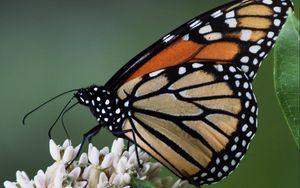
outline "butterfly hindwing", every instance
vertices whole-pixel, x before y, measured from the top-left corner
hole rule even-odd
[[[249,142],[254,135],[256,128],[256,117],[257,107],[254,95],[251,89],[251,83],[245,74],[236,66],[227,64],[223,65],[212,62],[198,62],[171,67],[153,72],[129,81],[120,87],[118,91],[118,96],[121,100],[128,101],[130,112],[130,116],[123,126],[123,129],[133,129],[137,138],[137,144],[161,162],[176,174],[181,177],[201,184],[208,184],[220,180],[229,174],[236,166],[246,151]],[[133,139],[131,134],[125,134],[129,139]]]

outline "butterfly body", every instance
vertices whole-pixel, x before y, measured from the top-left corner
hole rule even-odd
[[[80,104],[84,105],[89,107],[91,112],[96,118],[98,123],[104,124],[109,130],[113,132],[117,132],[122,130],[122,125],[125,119],[128,118],[128,108],[126,107],[126,103],[120,100],[103,86],[92,85],[91,87],[80,89],[74,96],[76,97]]]
[[[281,28],[286,20],[288,8],[293,6],[289,0],[244,0],[231,2],[194,18],[168,34],[132,59],[126,64],[103,86],[93,86],[79,90],[75,95],[79,103],[89,107],[99,124],[96,128],[88,132],[85,136],[91,137],[98,133],[101,127],[106,127],[116,136],[125,137],[143,149],[181,178],[189,180],[193,184],[198,185],[215,183],[226,177],[235,169],[246,152],[257,128],[257,115],[258,111],[255,96],[252,90],[252,82],[256,75],[261,62],[273,46]]]

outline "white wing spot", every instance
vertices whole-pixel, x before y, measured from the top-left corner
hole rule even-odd
[[[267,53],[263,52],[258,55],[261,57],[262,57]]]
[[[251,115],[249,118],[250,123],[253,124],[254,124],[254,119]]]
[[[246,92],[246,97],[251,100],[252,98],[251,94],[248,92]]]
[[[231,163],[232,166],[235,166],[236,165],[236,161],[234,160],[232,160]]]
[[[197,27],[200,25],[201,25],[202,22],[199,20],[197,20],[195,21],[189,25],[191,29],[192,27],[192,29]]]
[[[267,44],[267,46],[271,46],[272,45],[272,41],[268,41]]]
[[[223,168],[223,171],[226,172],[229,170],[228,166],[225,165]]]
[[[233,73],[237,71],[236,70],[233,66],[230,66],[229,69],[229,71]]]
[[[253,133],[252,131],[249,131],[246,136],[249,137],[251,137]]]
[[[237,74],[236,73],[235,78],[240,79],[242,78],[242,75],[241,74]]]
[[[267,37],[269,38],[273,38],[274,34],[274,32],[270,31],[269,33],[268,31]]]
[[[236,87],[239,87],[240,85],[240,81],[236,80],[235,83]]]
[[[271,0],[263,0],[264,5],[265,4],[270,5],[274,2]]]
[[[187,34],[183,36],[182,39],[182,40],[187,41],[189,40],[189,34]]]
[[[224,155],[223,158],[223,160],[226,160],[224,161],[228,160],[228,155]]]
[[[193,63],[192,66],[194,68],[199,68],[203,66],[203,64],[197,63]]]
[[[181,75],[185,73],[186,73],[186,68],[184,67],[180,67],[178,71],[178,74]]]
[[[216,167],[214,167],[211,169],[211,173],[214,173],[216,169]]]
[[[249,50],[250,52],[255,54],[256,53],[262,48],[258,45],[254,45],[250,47]]]
[[[203,37],[207,40],[210,41],[217,40],[222,38],[222,34],[218,32],[214,32],[214,33],[207,34]]]
[[[280,26],[281,23],[280,19],[275,19],[274,22],[275,27],[276,26]]]
[[[126,101],[124,104],[125,107],[128,107],[129,105],[129,101]]]
[[[235,144],[231,147],[231,151],[235,151],[237,149],[237,145]]]
[[[219,171],[217,175],[219,178],[223,176],[224,175],[220,172]]]
[[[222,14],[221,10],[219,10],[210,15],[214,18],[216,18],[222,15],[223,13]]]
[[[256,65],[258,64],[258,60],[256,58],[253,60],[253,64]]]
[[[208,33],[212,31],[212,29],[210,25],[205,25],[207,26],[204,26],[199,29],[199,33],[202,34]]]
[[[239,152],[237,153],[236,153],[235,157],[238,158],[240,158],[242,154],[243,153]]]
[[[243,124],[242,131],[244,132],[248,129],[248,125],[246,123],[244,126]]]
[[[223,72],[223,70],[224,70],[222,65],[218,64],[220,65],[215,65],[215,68],[218,70],[216,71]]]
[[[244,139],[242,142],[242,146],[245,147],[247,143]]]
[[[264,39],[261,39],[257,41],[257,44],[262,44],[264,41]]]
[[[249,61],[249,57],[247,56],[245,56],[241,58],[241,62],[243,63],[247,63]]]
[[[245,103],[245,107],[248,108],[249,106],[249,101],[246,101]]]
[[[231,12],[226,13],[226,18],[233,18],[235,15],[234,11],[229,11]]]
[[[249,88],[249,86],[248,82],[245,82],[243,85],[244,88],[247,89]]]
[[[278,13],[282,12],[281,11],[281,7],[276,6],[275,8],[274,6],[274,11]]]
[[[235,28],[237,26],[237,22],[235,18],[229,18],[231,19],[226,19],[225,21],[226,25],[227,23],[230,28]]]
[[[242,71],[246,73],[249,72],[249,66],[245,65],[244,65],[242,67],[241,65],[241,69],[244,70]]]
[[[251,37],[252,31],[247,29],[243,29],[242,31],[241,29],[241,34],[242,32],[240,39],[240,40],[244,41],[248,41]]]
[[[166,43],[167,43],[172,40],[175,36],[170,34],[166,35],[168,36],[163,37],[163,41]]]
[[[165,70],[163,69],[159,70],[158,70],[149,74],[150,77],[154,77],[158,75]]]

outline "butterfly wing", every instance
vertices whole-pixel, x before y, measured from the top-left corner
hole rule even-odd
[[[117,93],[119,98],[124,101],[128,101],[130,110],[129,117],[123,125],[123,129],[132,129],[136,136],[138,145],[166,166],[181,178],[187,179],[196,184],[208,184],[220,180],[228,175],[237,165],[243,156],[251,139],[254,135],[256,128],[256,117],[257,107],[255,99],[251,89],[251,83],[245,74],[238,68],[234,65],[225,64],[223,65],[212,62],[202,62],[200,63],[190,63],[159,70],[128,81],[119,88]],[[133,140],[132,133],[125,134],[129,139]]]
[[[282,26],[286,19],[288,8],[292,6],[289,0],[246,0],[242,1],[234,1],[203,14],[187,22],[164,37],[136,56],[125,65],[107,82],[106,87],[112,90],[117,89],[122,84],[127,81],[151,72],[171,66],[192,62],[207,62],[211,61],[226,64],[235,64],[243,70],[251,81],[255,76],[258,68],[262,60],[267,54],[272,47]]]

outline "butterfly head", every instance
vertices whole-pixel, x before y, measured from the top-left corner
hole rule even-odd
[[[77,91],[74,95],[76,99],[77,99],[80,104],[87,106],[93,106],[97,100],[97,104],[98,103],[103,99],[107,97],[105,96],[110,94],[109,93],[103,86],[96,86],[94,85],[86,88],[82,88]]]
[[[120,129],[119,124],[120,126],[123,121],[125,116],[123,112],[123,110],[118,107],[119,100],[110,93],[105,87],[101,86],[96,86],[94,85],[87,88],[83,88],[78,90],[74,95],[77,99],[79,103],[85,106],[89,107],[94,116],[96,117],[98,122],[108,127],[111,131],[115,130],[116,131]]]

